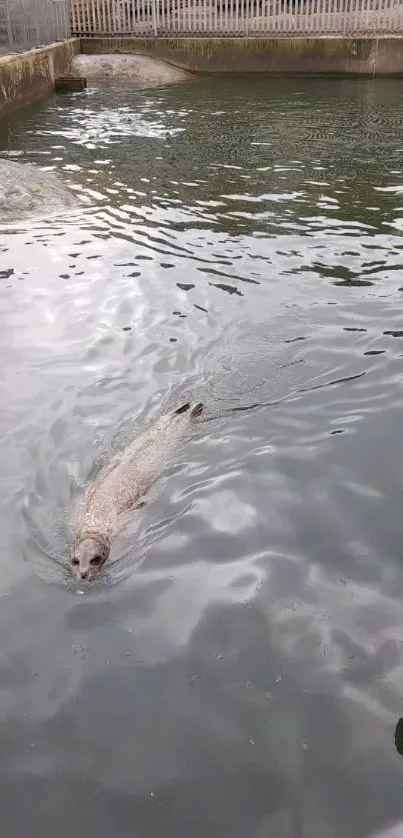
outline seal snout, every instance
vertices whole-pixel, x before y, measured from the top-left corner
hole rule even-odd
[[[85,537],[77,544],[71,561],[73,572],[77,579],[82,580],[92,580],[96,577],[107,558],[109,553],[109,546],[105,543],[91,535]]]

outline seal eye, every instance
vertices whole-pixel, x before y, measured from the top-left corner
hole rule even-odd
[[[77,558],[73,558],[71,561],[71,564],[75,566],[78,566],[79,564],[79,560]]]
[[[93,566],[100,566],[102,562],[102,557],[99,555],[95,555],[95,556],[91,558],[90,563]]]

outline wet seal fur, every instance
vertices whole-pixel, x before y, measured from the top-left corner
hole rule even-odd
[[[186,403],[173,412],[161,418],[151,428],[136,439],[122,452],[115,456],[100,472],[94,483],[88,487],[77,510],[74,527],[71,564],[74,575],[81,580],[92,580],[96,578],[110,553],[112,542],[124,525],[132,512],[144,505],[144,496],[161,471],[166,461],[185,435],[190,422],[202,414],[203,406],[200,402],[192,407]]]

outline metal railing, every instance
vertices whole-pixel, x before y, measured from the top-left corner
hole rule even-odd
[[[85,36],[173,35],[242,36],[303,34],[307,35],[332,34],[338,35],[403,34],[403,0],[71,0],[71,17],[73,34]]]
[[[70,0],[0,0],[0,54],[18,52],[35,47],[37,47],[70,37],[70,21],[69,17],[70,7]]]

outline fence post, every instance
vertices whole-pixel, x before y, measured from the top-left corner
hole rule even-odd
[[[153,25],[154,37],[157,37],[158,33],[157,16],[157,0],[152,0],[152,21]]]
[[[13,36],[11,23],[9,3],[9,0],[5,0],[5,6],[6,24],[8,40],[8,44],[11,49],[13,46]]]

